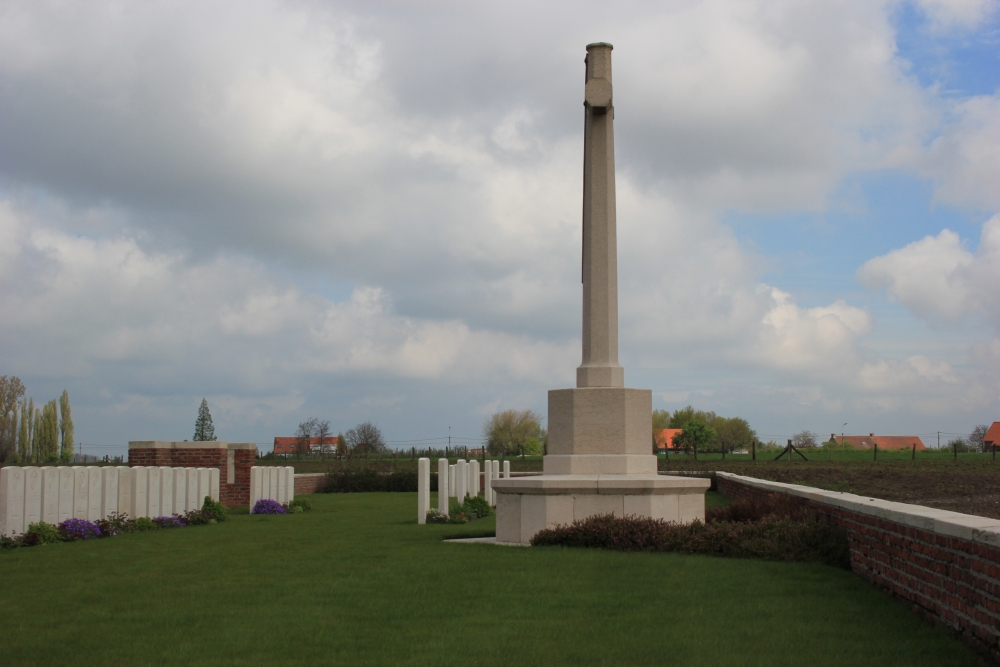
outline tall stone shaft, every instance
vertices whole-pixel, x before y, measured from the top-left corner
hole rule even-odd
[[[605,43],[587,45],[585,92],[584,172],[583,195],[583,249],[582,258],[583,302],[582,363],[577,370],[577,387],[624,387],[624,372],[618,361],[618,309],[615,177],[611,58],[612,45]]]

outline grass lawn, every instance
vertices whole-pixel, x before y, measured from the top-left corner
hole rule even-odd
[[[235,516],[227,523],[0,552],[0,653],[4,665],[421,665],[946,665],[985,665],[970,649],[852,574],[817,564],[785,564],[666,554],[625,554],[600,551],[442,543],[442,537],[493,534],[493,518],[464,525],[415,525],[415,493],[313,495],[314,512],[288,516]]]

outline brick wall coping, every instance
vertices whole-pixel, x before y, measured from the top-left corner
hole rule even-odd
[[[860,496],[843,492],[829,491],[813,487],[770,481],[717,471],[715,476],[758,488],[762,490],[789,494],[836,507],[946,536],[967,540],[995,547],[1000,546],[1000,520],[927,507]]]
[[[229,450],[248,449],[256,449],[256,443],[232,443],[216,441],[184,441],[180,442],[172,441],[129,441],[129,449],[225,449]]]

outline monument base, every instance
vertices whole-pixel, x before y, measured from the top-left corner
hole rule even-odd
[[[575,474],[547,475],[493,480],[493,488],[497,494],[496,542],[528,544],[533,536],[541,530],[602,514],[647,517],[672,522],[687,523],[705,518],[704,494],[711,484],[708,479],[653,475],[589,475]]]

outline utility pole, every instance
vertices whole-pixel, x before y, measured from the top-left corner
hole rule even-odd
[[[937,447],[939,450],[941,446],[940,443],[940,431],[938,431],[937,434]]]

